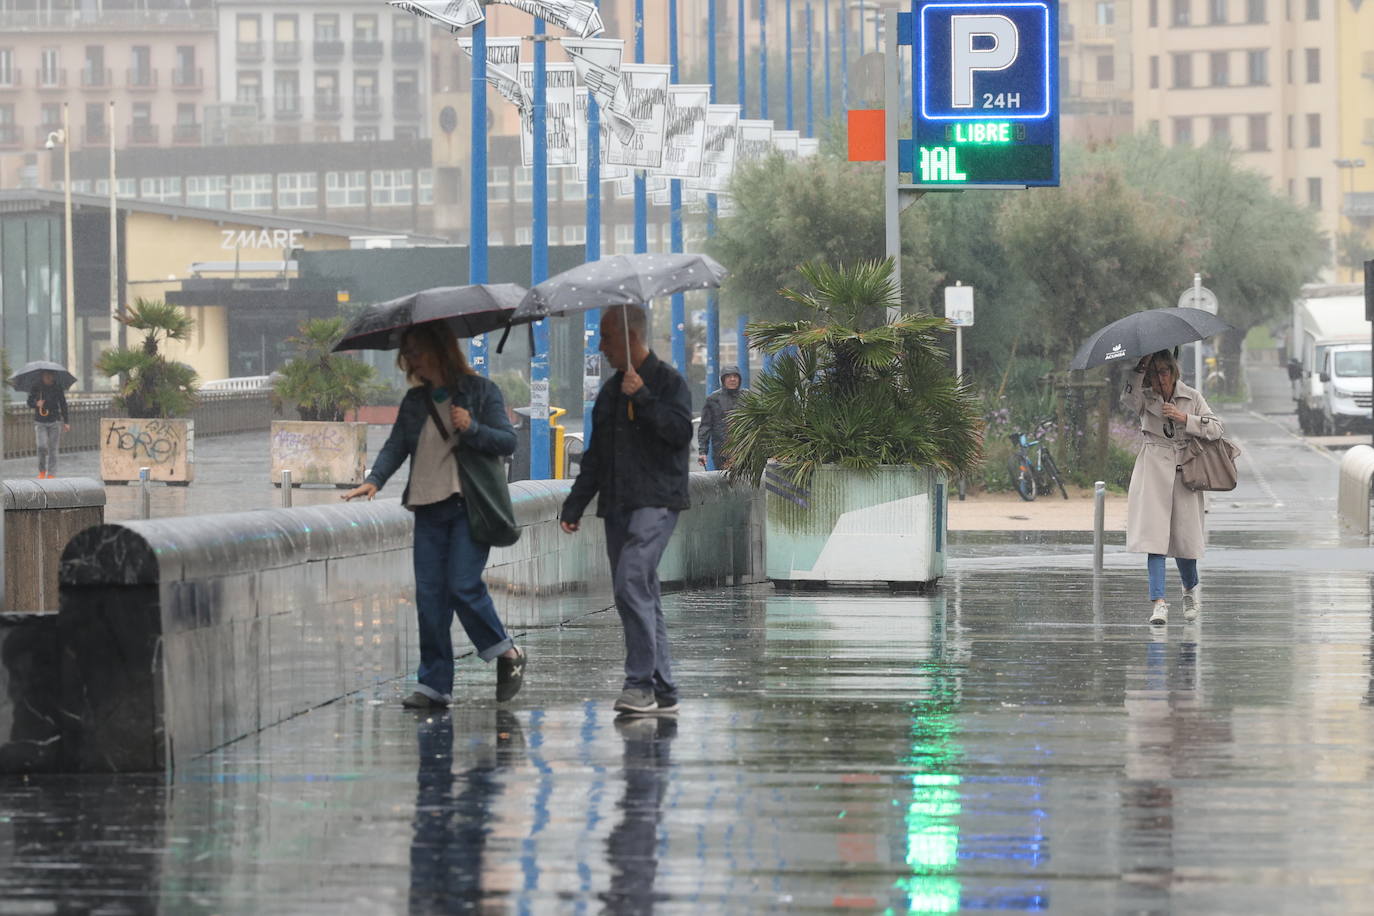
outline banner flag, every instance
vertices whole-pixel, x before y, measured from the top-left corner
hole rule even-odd
[[[711,87],[707,85],[672,85],[669,89],[664,158],[660,174],[668,178],[685,179],[697,179],[701,177],[703,152]]]
[[[499,93],[523,113],[532,105],[532,98],[526,96],[518,78],[522,40],[518,37],[489,37],[486,42],[487,54],[487,80]],[[473,46],[471,37],[462,36],[455,40],[470,59]]]
[[[547,63],[546,68],[546,105],[547,164],[549,168],[575,167],[577,163],[575,69],[571,63]],[[533,124],[534,64],[522,62],[519,66],[519,79],[522,92],[531,103],[529,107],[521,111],[521,140],[522,162],[525,167],[533,167]]]
[[[585,183],[588,179],[588,145],[589,139],[588,106],[589,90],[578,86],[575,91],[576,109],[577,166],[579,180]],[[610,165],[606,160],[609,143],[609,133],[606,125],[603,121],[600,132],[600,175],[603,183],[629,177],[632,171],[627,167]]]
[[[560,43],[577,69],[579,82],[591,91],[599,104],[602,123],[616,133],[622,143],[630,143],[633,137],[634,123],[614,107],[616,89],[619,85],[625,42],[619,39],[561,39]]]
[[[612,131],[607,158],[611,164],[629,166],[633,168],[657,170],[662,166],[671,69],[668,65],[626,64],[622,67],[621,80],[617,87],[613,108],[625,114],[633,123],[635,131],[629,142],[624,142]]]

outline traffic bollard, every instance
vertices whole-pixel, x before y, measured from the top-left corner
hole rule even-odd
[[[281,472],[281,504],[283,508],[290,508],[292,505],[292,471],[284,468]]]
[[[150,467],[142,467],[139,469],[140,503],[140,519],[149,519],[151,515]]]
[[[1094,485],[1094,530],[1093,534],[1094,556],[1094,574],[1099,575],[1103,572],[1104,550],[1105,502],[1105,481],[1096,481]]]

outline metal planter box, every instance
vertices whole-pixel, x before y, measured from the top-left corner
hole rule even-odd
[[[920,589],[931,586],[945,573],[947,533],[946,478],[935,470],[890,465],[868,473],[828,465],[816,471],[805,490],[798,487],[773,468],[765,476],[767,515],[766,576],[778,586],[854,585]]]

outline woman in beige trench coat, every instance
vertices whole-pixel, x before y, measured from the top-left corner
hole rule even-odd
[[[1147,554],[1151,608],[1150,624],[1166,625],[1169,609],[1165,596],[1165,557],[1174,557],[1182,580],[1184,619],[1194,621],[1200,612],[1201,600],[1197,564],[1205,549],[1204,493],[1186,489],[1179,469],[1189,438],[1217,439],[1223,435],[1222,425],[1199,392],[1181,382],[1178,362],[1167,349],[1141,359],[1122,393],[1123,408],[1139,415],[1143,441],[1133,469],[1128,496],[1127,551]]]

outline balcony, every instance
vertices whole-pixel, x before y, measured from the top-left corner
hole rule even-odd
[[[341,102],[340,96],[336,93],[316,93],[314,99],[314,112],[316,120],[337,120],[342,117]]]
[[[108,88],[113,86],[112,69],[87,66],[81,70],[81,84],[83,88]]]
[[[132,91],[148,91],[156,89],[159,81],[157,71],[152,69],[134,69],[127,70],[126,77],[126,84],[128,89]]]
[[[298,62],[301,57],[301,42],[297,40],[275,41],[273,50],[275,62]]]
[[[16,30],[71,31],[143,31],[156,28],[183,31],[187,29],[213,31],[216,24],[216,11],[212,9],[106,10],[84,8],[79,10],[56,10],[52,9],[0,11],[0,32]]]
[[[22,130],[18,125],[10,124],[0,124],[0,148],[18,148],[22,142]]]
[[[411,120],[420,118],[421,100],[417,93],[404,93],[393,96],[394,118]]]
[[[372,93],[354,94],[354,114],[356,118],[364,118],[375,119],[381,117],[381,97]]]
[[[108,143],[110,136],[108,128],[105,124],[88,124],[82,126],[82,144],[88,146],[101,145]]]
[[[189,123],[178,123],[173,126],[172,139],[174,144],[181,145],[200,145],[202,138],[203,129],[201,124]]]
[[[197,68],[178,67],[172,71],[172,88],[176,91],[196,91],[203,88],[203,69]]]
[[[273,100],[274,117],[278,120],[298,120],[301,116],[301,97],[297,95],[276,95]]]
[[[379,40],[355,40],[353,44],[353,55],[355,60],[379,60],[383,57],[385,49],[385,43]]]
[[[154,145],[158,143],[159,132],[158,125],[147,123],[140,123],[136,122],[129,125],[128,130],[128,143],[132,146],[141,146]]]
[[[313,42],[313,54],[315,62],[336,62],[342,59],[345,53],[345,44],[342,40],[331,39],[327,40],[317,40]]]
[[[41,68],[36,71],[36,86],[40,91],[49,90],[64,90],[67,85],[67,71],[63,69],[45,69]]]
[[[12,69],[7,72],[0,73],[0,91],[20,88],[22,84],[22,71],[16,69]]]
[[[1108,25],[1092,24],[1078,27],[1076,33],[1077,39],[1081,44],[1102,45],[1110,45],[1115,44],[1118,32],[1115,25]]]
[[[264,58],[264,42],[259,41],[236,41],[236,61],[243,63],[263,62]]]
[[[398,61],[412,62],[422,58],[424,50],[423,42],[417,39],[411,40],[393,40],[392,47],[392,54],[394,59]]]

